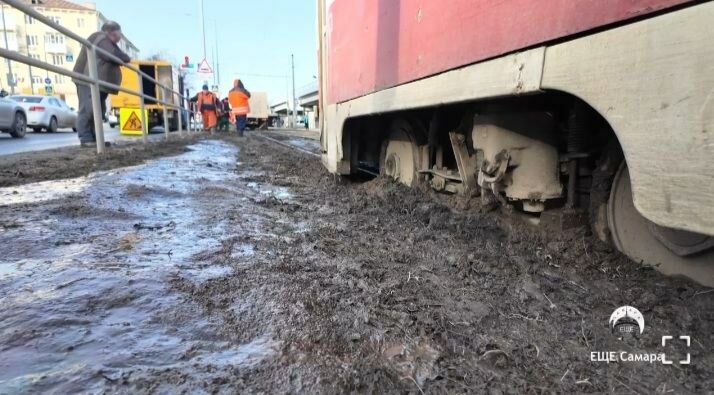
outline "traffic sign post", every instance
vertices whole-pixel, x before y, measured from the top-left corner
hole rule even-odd
[[[202,74],[213,74],[213,70],[205,58],[204,58],[202,62],[198,65],[197,73]]]
[[[192,69],[196,66],[192,63],[190,63],[190,59],[189,56],[185,56],[184,59],[184,63],[180,65],[180,68],[185,69]]]

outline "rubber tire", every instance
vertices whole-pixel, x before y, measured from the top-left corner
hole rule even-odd
[[[50,133],[56,133],[58,130],[58,122],[56,118],[57,117],[52,116],[48,125],[47,130]]]
[[[26,116],[21,112],[16,112],[13,122],[13,124],[10,130],[10,135],[14,138],[24,138],[26,134],[27,125],[26,120]]]

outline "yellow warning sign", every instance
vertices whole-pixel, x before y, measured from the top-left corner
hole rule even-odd
[[[142,131],[142,125],[141,121],[134,111],[132,112],[129,118],[123,126],[122,129],[128,131]]]
[[[121,125],[120,129],[120,133],[126,135],[142,135],[142,128],[141,113],[140,109],[126,108],[121,108],[119,120]]]

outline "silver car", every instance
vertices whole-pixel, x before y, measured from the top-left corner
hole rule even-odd
[[[43,129],[52,133],[56,132],[62,128],[75,128],[77,113],[58,97],[34,95],[16,95],[9,98],[19,103],[25,110],[27,114],[27,126],[33,129],[34,132],[39,133]]]
[[[14,138],[21,138],[25,136],[27,125],[27,117],[24,108],[16,102],[8,99],[9,98],[0,98],[0,130],[5,133],[9,133]]]

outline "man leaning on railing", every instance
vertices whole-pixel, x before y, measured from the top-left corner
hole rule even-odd
[[[94,121],[91,92],[90,86],[74,79],[77,88],[79,107],[76,128],[82,147],[92,148],[96,146],[96,137],[94,127]],[[121,26],[116,22],[108,21],[103,25],[101,30],[90,35],[87,40],[98,47],[112,54],[127,64],[131,58],[116,45],[122,38]],[[121,85],[122,74],[121,73],[120,64],[111,59],[101,51],[96,51],[97,59],[98,79],[116,85]],[[83,47],[77,60],[73,71],[88,75],[87,47]],[[100,99],[102,114],[106,114],[106,101],[108,94],[115,94],[119,91],[101,86]]]

